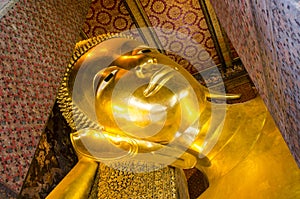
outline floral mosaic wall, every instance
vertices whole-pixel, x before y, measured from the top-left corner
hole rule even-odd
[[[104,0],[98,1],[100,0],[93,0],[90,7],[87,15],[86,20],[83,26],[83,30],[89,38],[110,32],[114,33],[115,32],[119,33],[123,31],[132,29],[136,28],[127,10],[122,1],[118,1],[112,0],[113,1]]]
[[[175,1],[167,0],[142,0],[141,3],[152,25],[161,29],[161,31],[158,35],[164,48],[170,49],[176,53],[180,54],[191,62],[192,62],[194,69],[189,65],[188,67],[183,58],[175,58],[177,62],[185,66],[192,74],[210,67],[221,63],[217,54],[215,46],[205,18],[200,6],[199,1],[195,0],[179,0]],[[194,42],[200,44],[199,47],[188,42],[188,37],[192,38]]]
[[[149,0],[142,0],[141,4],[146,15],[149,19],[152,26],[163,30],[165,31],[157,32],[159,39],[165,49],[172,49],[174,52],[181,53],[191,61],[196,69],[201,70],[221,63],[220,62],[212,38],[198,0],[173,1],[167,0],[161,0],[157,1]],[[121,32],[135,29],[136,27],[123,2],[121,1],[114,1],[96,0],[92,2],[83,30],[89,38],[90,37],[109,32]],[[201,44],[201,48],[196,48],[195,45],[186,45],[186,37],[191,37],[196,42]],[[192,73],[198,72],[189,66],[184,59],[176,60],[187,68]],[[172,37],[174,30],[183,35],[177,35],[176,38]]]

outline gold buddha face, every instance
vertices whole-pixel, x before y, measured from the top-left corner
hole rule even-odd
[[[142,43],[128,38],[118,37],[105,40],[90,48],[75,61],[69,76],[65,79],[72,99],[73,125],[78,132],[72,136],[74,147],[81,151],[87,151],[82,153],[99,161],[104,161],[103,157],[108,152],[114,151],[114,147],[120,148],[131,153],[134,148],[138,148],[138,153],[149,153],[148,159],[158,157],[162,159],[169,157],[173,160],[167,160],[167,165],[175,160],[181,160],[182,164],[186,166],[187,159],[191,160],[188,167],[194,164],[194,157],[182,158],[182,155],[189,156],[185,151],[197,140],[197,147],[191,148],[201,154],[201,146],[207,147],[211,145],[207,139],[216,139],[217,128],[223,120],[219,113],[221,109],[212,113],[212,104],[207,101],[208,94],[212,96],[205,87],[199,84],[190,73],[171,59],[157,50],[146,46]],[[100,150],[97,143],[107,143],[107,148]],[[130,149],[122,143],[131,142]],[[217,118],[211,127],[211,117]],[[119,157],[119,152],[112,157]]]
[[[163,144],[168,144],[177,136],[183,133],[190,127],[197,129],[199,124],[198,120],[200,115],[201,107],[199,103],[205,102],[205,98],[203,90],[199,88],[199,83],[183,68],[165,55],[160,53],[158,50],[147,47],[136,41],[128,39],[120,39],[117,44],[121,51],[111,56],[114,58],[110,65],[102,69],[94,76],[93,84],[95,95],[95,109],[97,121],[106,131],[115,133],[121,135]],[[102,48],[98,51],[107,51]]]
[[[116,67],[114,67],[105,69],[104,73],[100,74],[103,78],[99,82],[96,93],[95,106],[97,118],[99,123],[104,126],[106,131],[141,139],[145,139],[149,141],[157,142],[165,144],[172,140],[180,124],[181,118],[181,109],[179,101],[174,93],[166,87],[158,84],[154,85],[154,87],[161,87],[153,95],[147,96],[145,92],[149,86],[143,81],[141,81],[134,71],[129,71]],[[140,85],[136,85],[139,81]]]

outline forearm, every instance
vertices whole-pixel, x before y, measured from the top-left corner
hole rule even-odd
[[[75,199],[87,198],[94,180],[94,177],[97,169],[98,163],[90,159],[86,158],[80,158],[78,162],[75,166],[55,188],[47,197],[47,199],[66,199],[70,198]]]

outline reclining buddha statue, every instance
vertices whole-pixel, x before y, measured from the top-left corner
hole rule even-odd
[[[211,91],[195,80],[193,76],[177,63],[161,52],[127,36],[118,34],[105,34],[78,43],[66,72],[59,92],[58,99],[62,113],[74,131],[71,135],[72,144],[79,157],[78,163],[50,194],[47,198],[88,198],[97,180],[97,198],[188,198],[187,188],[180,170],[195,167],[205,173],[209,182],[209,187],[199,198],[213,199],[220,198],[300,198],[300,172],[273,120],[260,97],[239,104],[226,104],[226,100],[238,98],[240,96]]]

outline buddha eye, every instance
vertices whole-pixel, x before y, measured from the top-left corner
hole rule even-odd
[[[145,49],[142,49],[136,52],[137,55],[142,54],[148,53],[152,52],[151,49],[147,49],[149,48]]]
[[[112,73],[111,73],[106,77],[105,77],[104,81],[106,82],[110,82],[109,81],[113,76],[114,78],[114,74]]]
[[[95,76],[93,82],[93,88],[95,95],[98,92],[102,92],[111,82],[116,75],[119,70],[117,69],[116,69],[112,71],[111,72],[103,70],[99,71]],[[103,81],[100,80],[103,78]],[[104,76],[106,77],[103,77]]]

